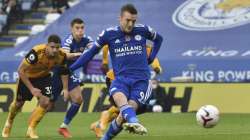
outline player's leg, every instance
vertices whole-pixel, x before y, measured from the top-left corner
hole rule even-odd
[[[46,114],[52,92],[51,79],[51,77],[49,76],[46,77],[37,79],[35,79],[31,81],[34,87],[35,87],[41,90],[42,94],[38,101],[38,107],[37,105],[30,116],[28,123],[28,129],[26,135],[27,137],[32,138],[38,138],[38,135],[37,135],[35,130],[37,126],[44,116]]]
[[[118,116],[119,112],[119,110],[115,105],[114,101],[112,97],[110,97],[109,100],[112,106],[109,109],[102,112],[99,120],[91,124],[90,128],[96,135],[96,137],[103,137],[103,133],[109,123]],[[112,80],[108,77],[106,77],[106,86],[109,91],[111,83]]]
[[[99,137],[103,137],[103,131],[106,130],[107,127],[110,122],[116,118],[119,114],[119,109],[117,107],[113,106],[112,106],[107,110],[103,110],[105,111],[101,112],[101,115],[99,120],[91,124],[90,129],[95,132],[96,136],[96,137],[101,138]]]
[[[112,139],[121,132],[123,128],[122,125],[123,124],[125,120],[123,118],[122,114],[120,113],[111,123],[107,131],[101,139],[102,140],[110,140]]]
[[[119,115],[119,109],[117,107],[113,106],[112,105],[109,109],[102,112],[100,118],[100,126],[102,130],[105,130],[110,122],[114,119]]]
[[[16,100],[12,102],[9,108],[9,111],[8,116],[5,123],[4,127],[2,131],[2,137],[6,138],[10,136],[11,129],[14,121],[14,119],[18,113],[18,111],[19,113],[21,109],[24,104],[25,101],[16,101]]]
[[[44,116],[46,114],[48,105],[49,105],[50,98],[46,96],[41,96],[43,97],[40,97],[39,101],[39,105],[34,109],[29,119],[28,124],[28,129],[26,135],[27,137],[32,138],[34,139],[39,138],[35,130],[37,126]]]
[[[141,135],[146,133],[147,132],[146,128],[145,128],[139,123],[135,113],[136,106],[135,106],[129,102],[129,103],[122,106],[121,105],[120,111],[121,109],[120,113],[117,118],[112,121],[109,127],[109,128],[102,139],[100,140],[110,140],[116,136],[116,135],[120,133],[120,132],[123,128],[122,125],[125,121],[127,122],[124,128],[130,132],[133,133],[139,134]],[[120,96],[118,96],[121,100],[118,100],[122,102],[122,97],[122,96],[118,95]],[[113,96],[115,101],[118,101],[115,96]]]
[[[123,126],[124,130],[130,132],[128,133],[133,133],[141,135],[143,135],[147,133],[147,129],[142,125],[139,123],[131,123],[127,122],[123,124]],[[129,105],[130,105],[136,110],[138,110],[139,106],[138,106],[137,102],[136,102],[133,100],[129,100]]]
[[[102,112],[101,115],[100,119],[99,123],[100,121],[100,127],[103,129],[101,130],[105,130],[106,129],[108,124],[119,115],[120,109],[119,111],[118,107],[116,107],[114,100],[112,97],[112,95],[109,99],[109,101],[112,106],[107,110]],[[107,87],[109,87],[108,85]]]
[[[148,80],[135,80],[131,89],[131,92],[129,101],[129,105],[133,107],[135,110],[139,110],[139,109],[144,107],[147,103],[149,100],[151,96],[152,89],[151,84]],[[128,132],[134,131],[134,133],[142,135],[147,133],[147,129],[143,126],[140,124],[135,124],[127,122],[123,124],[125,132],[126,131],[130,131]]]
[[[83,102],[81,89],[80,86],[79,81],[75,80],[76,78],[72,75],[69,80],[69,96],[70,94],[71,103],[70,107],[67,111],[64,120],[59,129],[58,132],[66,138],[68,138],[72,137],[68,129],[68,127],[70,123],[75,116],[77,114],[82,103]]]
[[[57,68],[53,69],[52,84],[52,93],[51,95],[49,104],[46,110],[47,110],[47,112],[51,111],[51,109],[52,111],[55,105],[55,103],[60,95],[61,95],[62,88],[63,88],[60,76],[57,69],[55,69]]]
[[[112,83],[110,90],[110,93],[114,100],[117,106],[119,107],[120,111],[120,115],[114,120],[112,122],[109,127],[109,128],[102,139],[103,140],[109,140],[115,137],[122,129],[122,121],[124,118],[124,120],[130,123],[138,123],[138,119],[137,119],[135,111],[128,103],[129,91],[129,86],[128,88],[129,81],[128,79],[120,78],[117,77]]]
[[[5,123],[4,127],[2,131],[2,137],[6,137],[5,138],[9,137],[11,131],[12,125],[17,114],[21,111],[22,107],[24,104],[26,100],[31,100],[33,96],[29,91],[29,90],[24,84],[21,80],[18,80],[17,85],[17,94],[16,98],[11,104],[9,108],[9,111],[8,116]]]
[[[72,120],[78,112],[79,109],[82,103],[83,99],[82,100],[81,90],[80,86],[75,87],[73,90],[72,89],[69,93],[71,100],[71,105],[69,109],[67,111],[66,115],[64,119],[63,125],[64,125],[68,126]]]
[[[100,121],[99,119],[101,129],[104,130],[106,129],[108,124],[114,119],[118,116],[119,112],[118,106],[117,108],[115,105],[115,103],[113,98],[111,97],[113,96],[110,96],[109,101],[112,106],[106,111],[103,111],[101,114]],[[108,90],[110,89],[111,83],[111,79],[108,77],[106,77],[106,85]]]

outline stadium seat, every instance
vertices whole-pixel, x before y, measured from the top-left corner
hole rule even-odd
[[[33,25],[31,29],[30,35],[35,35],[40,32],[44,31],[46,29],[46,25],[38,24],[37,25]]]
[[[31,10],[31,8],[33,0],[22,0],[22,5],[21,3],[22,10],[27,11]]]
[[[5,25],[7,21],[7,15],[1,14],[0,17],[0,23],[1,25]]]
[[[15,46],[19,45],[20,44],[29,38],[28,36],[21,36],[17,38],[16,41]]]
[[[72,7],[80,2],[80,0],[73,0],[75,1],[70,1],[68,2],[70,6],[71,7]]]
[[[60,16],[60,14],[56,13],[50,13],[46,15],[45,19],[45,23],[48,24],[52,23],[53,22],[59,18]]]

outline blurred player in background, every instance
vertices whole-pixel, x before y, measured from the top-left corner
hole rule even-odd
[[[21,111],[22,107],[26,101],[31,101],[34,95],[38,100],[38,104],[30,116],[28,124],[27,137],[32,138],[39,138],[35,131],[36,127],[46,113],[46,108],[48,107],[50,98],[52,93],[52,88],[51,77],[50,72],[54,66],[60,66],[60,74],[62,79],[63,87],[63,91],[66,95],[68,91],[68,78],[69,70],[65,66],[65,62],[66,58],[71,59],[78,56],[76,54],[72,55],[66,55],[60,48],[61,42],[60,38],[56,35],[52,35],[48,37],[48,43],[44,44],[36,45],[25,57],[20,65],[18,69],[18,73],[20,78],[17,84],[17,94],[16,98],[10,106],[9,114],[2,132],[2,137],[6,138],[9,137],[10,133],[13,123],[15,117],[19,111]]]
[[[82,96],[82,94],[80,86],[81,80],[75,75],[70,73],[69,77],[68,86],[69,90],[69,94],[65,93],[64,94],[64,99],[65,101],[70,100],[71,104],[69,108],[66,113],[64,120],[60,126],[61,127],[58,129],[59,135],[60,133],[63,137],[68,138],[72,137],[68,129],[69,124],[78,112],[79,109],[83,101]],[[76,18],[71,21],[71,34],[68,35],[64,40],[62,44],[63,49],[67,54],[82,53],[87,49],[88,49],[92,46],[93,42],[92,38],[84,34],[85,24],[83,20],[79,18]],[[63,88],[62,84],[60,81],[60,76],[58,68],[53,69],[53,77],[52,81],[53,84],[52,89],[54,97],[52,99],[50,103],[51,108],[53,107],[55,102],[60,94]],[[67,66],[70,66],[76,59],[72,60],[67,60]]]
[[[115,105],[111,98],[111,106],[109,109],[102,112],[99,120],[91,124],[90,129],[95,132],[96,137],[103,137],[103,133],[106,129],[108,125],[112,120],[118,116],[120,111],[119,110]],[[115,79],[114,73],[112,68],[109,71],[108,53],[108,45],[105,45],[103,48],[103,55],[102,68],[104,73],[106,73],[106,83],[107,89],[109,89],[112,81]],[[162,71],[158,58],[155,58],[151,65],[156,74],[160,74]],[[149,56],[151,52],[152,48],[152,46],[148,45],[146,45],[147,52],[147,56]]]
[[[70,67],[71,70],[75,70],[80,67],[86,65],[100,50],[104,45],[109,45],[109,50],[111,58],[113,68],[116,79],[112,83],[110,89],[110,95],[114,100],[116,104],[120,111],[119,115],[111,123],[109,128],[102,139],[103,140],[109,140],[113,138],[120,133],[122,129],[129,132],[142,135],[147,133],[147,129],[142,125],[140,124],[138,119],[136,115],[136,111],[144,107],[148,102],[151,95],[152,88],[149,81],[150,77],[150,73],[148,64],[151,64],[155,58],[160,48],[163,39],[159,34],[154,31],[151,27],[141,24],[135,25],[137,18],[137,11],[135,7],[131,4],[126,4],[121,8],[120,19],[120,26],[112,27],[105,30],[100,34],[92,48],[83,55],[73,64]],[[146,41],[150,39],[153,43],[153,47],[149,57],[147,57],[146,46]]]

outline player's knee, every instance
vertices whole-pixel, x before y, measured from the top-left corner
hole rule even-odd
[[[72,102],[79,104],[82,104],[83,100],[82,96],[80,95],[82,94],[77,93],[73,93],[76,95],[72,96],[71,97]]]
[[[83,100],[80,86],[78,86],[76,87],[70,91],[70,96],[72,101],[79,104],[82,104]]]
[[[46,109],[48,111],[46,112],[53,110],[53,109],[55,105],[56,104],[52,101],[50,101]]]
[[[82,104],[83,101],[82,96],[80,96],[76,99],[76,103],[81,104]]]
[[[39,105],[44,108],[47,108],[49,106],[50,102],[49,98],[44,96],[45,97],[41,97],[39,101]]]
[[[14,102],[15,106],[19,109],[22,108],[23,104],[24,106],[25,101],[18,101]]]
[[[82,98],[81,92],[75,92],[73,93],[69,93],[72,95],[71,98],[73,102],[80,104],[82,104],[83,100],[83,96]]]

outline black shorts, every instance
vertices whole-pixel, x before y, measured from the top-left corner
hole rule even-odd
[[[52,93],[51,78],[51,77],[49,74],[48,76],[40,78],[29,78],[30,81],[32,85],[36,88],[40,89],[42,94],[42,95],[46,96],[50,98]],[[20,78],[17,84],[17,100],[20,101],[30,101],[33,97],[32,93],[30,91],[26,85],[25,85],[21,79]]]

